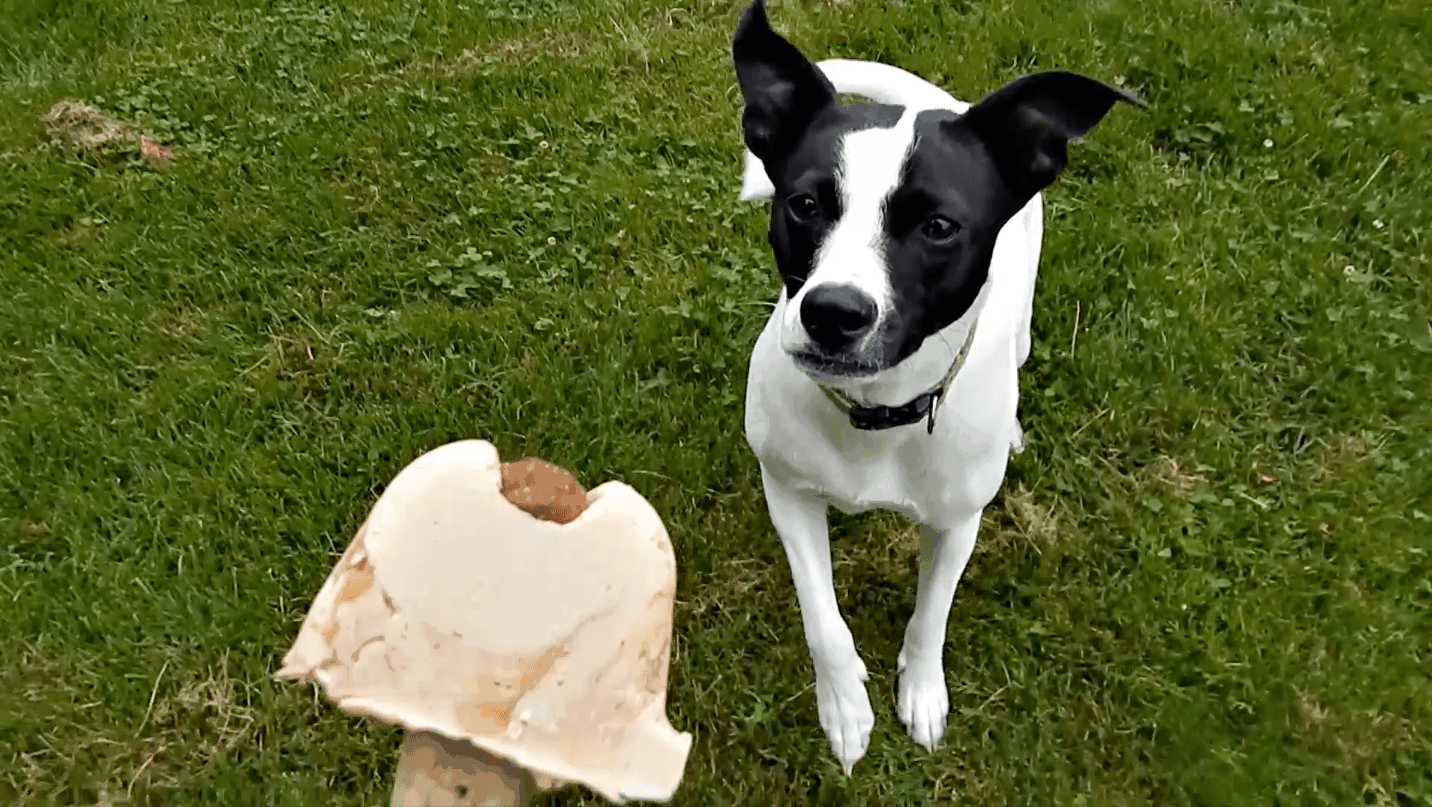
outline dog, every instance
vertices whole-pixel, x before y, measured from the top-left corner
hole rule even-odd
[[[1041,193],[1065,168],[1068,143],[1083,136],[1119,102],[1144,105],[1135,95],[1074,73],[1059,71],[1025,75],[970,106],[902,69],[872,62],[833,60],[814,65],[770,27],[762,0],[743,12],[732,41],[733,64],[744,100],[743,125],[747,164],[742,199],[771,200],[770,245],[784,286],[751,355],[745,406],[745,435],[759,462],[768,510],[788,559],[814,669],[819,721],[847,775],[867,749],[874,718],[865,687],[867,671],[837,606],[829,548],[827,507],[851,513],[892,510],[920,524],[917,595],[898,660],[898,715],[914,742],[932,751],[943,737],[949,704],[942,659],[949,609],[976,540],[981,514],[1002,483],[1010,454],[1024,447],[1017,414],[1018,370],[1029,355],[1033,292],[1042,239]],[[860,94],[875,102],[843,106],[838,94]]]

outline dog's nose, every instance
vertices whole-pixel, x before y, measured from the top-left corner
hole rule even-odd
[[[851,344],[869,331],[875,323],[877,312],[876,302],[855,287],[847,285],[822,285],[810,289],[805,296],[801,305],[801,321],[810,337],[823,348],[829,351],[839,350]]]

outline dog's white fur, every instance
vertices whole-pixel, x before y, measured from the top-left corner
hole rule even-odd
[[[942,653],[954,591],[972,552],[983,508],[992,500],[1002,482],[1010,451],[1023,447],[1017,416],[1018,370],[1028,355],[1033,291],[1042,238],[1041,198],[1037,195],[1000,232],[986,283],[972,308],[896,367],[862,379],[821,379],[864,404],[900,405],[935,386],[947,371],[970,329],[978,324],[967,360],[938,410],[933,435],[921,424],[880,431],[857,431],[786,352],[806,338],[798,316],[800,293],[789,301],[784,290],[751,355],[744,428],[760,464],[769,511],[789,561],[815,671],[819,717],[836,754],[847,771],[865,754],[874,719],[865,688],[866,670],[838,608],[829,553],[827,506],[851,513],[877,509],[893,510],[922,525],[916,604],[899,657],[898,713],[914,741],[933,749],[943,734],[948,708]],[[889,306],[888,284],[868,251],[880,187],[894,183],[891,155],[861,150],[862,139],[886,138],[885,150],[901,135],[909,142],[909,119],[920,109],[941,108],[963,113],[967,106],[928,82],[893,66],[854,60],[830,60],[817,64],[840,92],[908,107],[894,130],[867,130],[847,135],[844,166],[858,199],[848,200],[840,226],[851,228],[843,249],[822,251],[803,290],[830,279],[856,283],[885,308]],[[775,192],[759,160],[747,151],[742,199],[769,199]]]
[[[801,319],[801,302],[810,290],[826,285],[847,285],[861,290],[876,302],[877,314],[875,325],[850,349],[863,352],[870,342],[879,339],[880,324],[891,315],[893,292],[881,255],[883,238],[881,204],[899,182],[900,168],[913,142],[913,130],[917,110],[908,109],[892,129],[873,128],[851,132],[841,139],[841,217],[827,237],[822,241],[814,258],[812,272],[786,308],[781,330],[781,347],[792,354],[812,345]]]

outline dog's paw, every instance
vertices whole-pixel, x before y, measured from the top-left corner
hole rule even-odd
[[[1021,425],[1017,419],[1012,423],[1012,430],[1010,436],[1010,453],[1016,455],[1021,453],[1025,448],[1025,435]]]
[[[816,689],[819,718],[834,753],[848,775],[853,767],[866,753],[874,723],[874,717],[865,686],[868,677],[864,663],[857,658],[852,665],[823,674],[817,672]]]
[[[934,750],[943,738],[949,707],[949,702],[943,668],[939,658],[932,663],[907,664],[903,649],[898,662],[899,669],[898,710],[900,718],[911,738],[919,745],[928,750]]]

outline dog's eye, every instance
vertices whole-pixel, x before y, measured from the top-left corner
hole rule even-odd
[[[952,238],[961,231],[961,225],[943,216],[935,215],[926,220],[922,228],[923,235],[934,242],[945,242]]]
[[[789,211],[797,221],[806,222],[811,220],[818,216],[820,211],[816,200],[808,194],[800,194],[790,198],[787,203]]]

